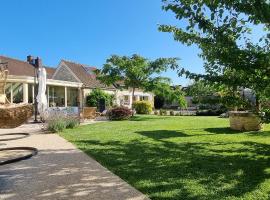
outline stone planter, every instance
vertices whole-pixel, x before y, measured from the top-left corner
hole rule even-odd
[[[33,114],[33,105],[27,104],[20,104],[18,105],[14,104],[12,105],[6,105],[0,106],[0,114],[1,112],[0,119],[0,128],[14,128],[19,126],[27,121]]]
[[[258,116],[251,112],[245,111],[231,111],[230,113],[229,111],[230,127],[231,129],[241,131],[257,131],[262,129],[262,125],[261,120]]]
[[[95,119],[96,117],[96,112],[97,108],[95,107],[84,107],[83,110],[83,118],[88,119]]]

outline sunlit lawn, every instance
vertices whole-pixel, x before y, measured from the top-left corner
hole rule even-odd
[[[79,148],[94,158],[103,165],[152,199],[202,199],[209,200],[226,199],[230,200],[235,199],[270,199],[270,126],[266,126],[264,132],[249,132],[241,133],[233,131],[227,128],[229,123],[227,119],[222,119],[215,117],[170,117],[148,116],[137,116],[131,121],[125,121],[107,122],[84,126],[74,129],[67,130],[60,134],[73,143]]]

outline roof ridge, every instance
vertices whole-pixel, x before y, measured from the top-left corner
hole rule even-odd
[[[0,55],[0,57],[3,57],[8,59],[17,61],[25,63],[31,65],[26,61],[20,60],[17,58],[13,58],[8,56],[2,55]]]
[[[83,66],[84,64],[73,61],[65,59],[61,59],[62,61],[71,63]]]
[[[65,59],[61,59],[61,61],[66,62],[68,62],[74,64],[83,66],[84,68],[87,67],[92,68],[96,68],[97,70],[97,67],[95,66],[90,66],[89,64],[85,64],[70,60]]]

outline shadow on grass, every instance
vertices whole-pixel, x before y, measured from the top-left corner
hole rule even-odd
[[[160,131],[156,134],[150,135],[150,138],[155,137],[159,143],[151,143],[148,139],[142,140],[134,140],[127,142],[114,141],[106,142],[101,142],[89,140],[83,140],[75,142],[83,151],[92,156],[103,165],[144,193],[148,194],[151,199],[185,199],[189,200],[196,199],[215,199],[231,198],[235,197],[244,199],[246,194],[254,192],[254,196],[250,198],[260,198],[256,192],[260,184],[270,177],[265,171],[269,166],[270,145],[253,142],[235,142],[230,143],[222,142],[201,143],[185,142],[178,144],[171,142],[159,140],[165,137]],[[167,133],[175,137],[182,133]],[[266,193],[260,192],[264,196],[269,191],[263,191]]]
[[[147,116],[143,115],[138,115],[140,116],[134,116],[130,118],[130,121],[151,121],[165,119],[169,117],[163,116],[157,116],[145,115]]]
[[[187,137],[191,136],[179,131],[169,130],[157,130],[155,131],[139,131],[135,133],[138,133],[144,136],[157,140],[173,138],[182,137]]]
[[[235,134],[244,133],[244,132],[233,130],[228,127],[222,127],[218,128],[208,128],[204,129],[204,131],[214,134]]]

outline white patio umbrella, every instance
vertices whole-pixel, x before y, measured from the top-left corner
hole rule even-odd
[[[38,109],[39,113],[42,120],[45,120],[47,111],[47,105],[46,88],[46,84],[47,78],[46,71],[44,67],[43,67],[39,69],[38,84],[39,82],[38,93],[37,97]]]

